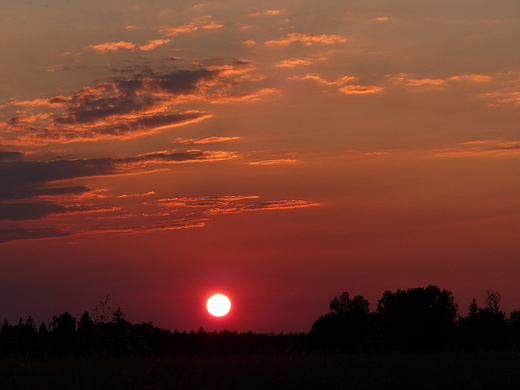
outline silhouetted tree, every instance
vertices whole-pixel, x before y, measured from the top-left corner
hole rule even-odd
[[[478,319],[478,314],[480,310],[480,309],[475,298],[473,298],[472,302],[469,307],[468,310],[468,318],[472,321],[477,321]]]
[[[511,340],[514,346],[515,346],[520,349],[520,310],[514,310],[510,315],[509,319],[509,323],[511,334]]]
[[[80,353],[90,355],[96,346],[96,329],[95,325],[88,312],[85,311],[78,322],[77,333],[78,350]]]
[[[117,324],[125,323],[127,322],[125,319],[126,316],[125,315],[122,311],[120,307],[118,307],[118,308],[113,314],[112,318],[112,322],[116,323]]]
[[[330,311],[337,314],[337,315],[345,317],[349,314],[369,314],[369,302],[361,296],[356,296],[351,300],[348,292],[343,292],[340,296],[334,297],[329,306]]]
[[[89,314],[86,310],[81,317],[78,323],[78,332],[89,332],[93,330],[94,328],[94,323]]]
[[[340,296],[334,297],[329,306],[331,313],[321,316],[313,325],[309,335],[311,345],[315,348],[325,350],[354,350],[367,348],[371,341],[374,328],[372,318],[369,313],[369,302],[361,296],[355,296],[352,300],[348,292],[343,292]]]
[[[110,300],[110,294],[107,294],[104,300],[102,301],[98,301],[99,305],[95,307],[93,311],[95,317],[94,322],[96,323],[100,322],[104,323],[108,321],[108,317],[106,313],[110,310],[110,306],[109,308],[108,304]]]
[[[486,307],[480,310],[478,314],[478,345],[487,348],[506,347],[509,343],[509,330],[505,313],[501,310],[499,305],[501,298],[499,292],[488,289],[486,299]]]
[[[9,355],[12,351],[14,346],[14,342],[13,331],[11,325],[6,318],[0,325],[0,352],[4,355]]]
[[[30,315],[26,320],[21,327],[20,332],[21,339],[20,342],[23,352],[27,356],[36,356],[40,354],[41,348],[38,332],[34,321]]]
[[[52,321],[49,325],[49,329],[51,330],[51,340],[56,353],[61,355],[62,354],[72,353],[75,346],[76,338],[76,319],[69,312],[65,312],[58,316],[54,316]]]
[[[456,322],[457,307],[454,302],[452,293],[446,290],[440,290],[437,286],[431,285],[426,288],[414,288],[406,290],[399,290],[395,292],[385,291],[378,303],[377,311],[379,318],[379,330],[382,346],[386,348],[399,349],[429,349],[450,345],[453,339]]]
[[[132,326],[129,322],[125,320],[125,315],[119,307],[115,312],[112,313],[112,322],[107,325],[108,332],[107,336],[110,343],[110,353],[120,356],[131,353],[133,349],[131,335]]]

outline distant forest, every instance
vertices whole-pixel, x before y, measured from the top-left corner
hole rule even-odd
[[[369,312],[369,302],[360,295],[352,297],[347,291],[333,298],[329,306],[330,311],[317,319],[308,333],[263,334],[228,330],[209,332],[203,330],[184,332],[165,330],[148,323],[133,324],[127,321],[120,307],[107,317],[109,295],[93,312],[94,320],[87,311],[78,320],[67,312],[54,316],[50,324],[43,323],[38,327],[31,317],[12,325],[5,319],[0,326],[0,357],[19,356],[39,358],[67,356],[126,356],[131,355],[271,353],[318,351],[329,352],[355,351],[416,350],[425,351],[445,349],[469,350],[474,349],[503,349],[520,347],[520,310],[516,310],[508,316],[500,309],[500,293],[488,290],[484,307],[480,307],[474,299],[465,315],[459,315],[452,293],[431,285],[427,287],[384,292],[374,311]]]

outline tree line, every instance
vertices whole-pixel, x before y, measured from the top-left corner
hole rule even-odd
[[[315,351],[410,350],[464,349],[489,348],[520,348],[520,310],[513,311],[508,317],[500,307],[500,293],[488,290],[484,307],[480,307],[474,299],[464,316],[458,314],[458,308],[450,291],[440,289],[432,285],[427,287],[384,292],[374,311],[369,311],[369,302],[360,295],[352,297],[347,291],[333,298],[329,306],[329,312],[319,317],[314,323],[308,333],[263,334],[225,330],[218,332],[208,332],[201,328],[197,331],[185,332],[172,331],[159,328],[150,323],[131,324],[119,307],[110,317],[106,315],[109,296],[101,303],[101,310],[94,309],[94,320],[87,311],[78,320],[67,312],[54,316],[48,325],[43,323],[38,327],[32,318],[20,319],[17,324],[11,324],[5,319],[0,325],[0,357],[17,356],[48,358],[63,356],[110,356],[220,353],[273,353]]]
[[[68,356],[97,357],[110,357],[179,354],[191,355],[202,354],[279,353],[289,350],[300,350],[306,343],[307,333],[273,334],[259,334],[251,332],[240,332],[227,330],[208,332],[201,328],[197,331],[183,332],[166,330],[155,326],[150,322],[133,324],[127,320],[120,307],[110,317],[104,313],[111,309],[107,306],[109,295],[104,302],[100,302],[102,310],[94,309],[94,320],[86,310],[78,321],[68,311],[52,318],[52,322],[38,326],[30,316],[24,321],[21,317],[17,324],[11,324],[5,319],[0,325],[0,357],[17,357],[48,358]]]
[[[431,285],[427,287],[384,292],[374,312],[369,312],[369,302],[360,295],[351,297],[347,291],[332,299],[329,306],[330,312],[320,317],[313,325],[309,333],[309,345],[315,349],[328,351],[385,350],[428,350],[449,349],[516,348],[520,347],[520,310],[514,310],[508,317],[500,307],[500,293],[488,290],[484,306],[480,307],[474,298],[466,315],[458,315],[458,308],[450,291],[440,290],[437,286]]]

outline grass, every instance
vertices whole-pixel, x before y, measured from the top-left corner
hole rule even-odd
[[[193,356],[102,358],[75,358],[42,360],[8,359],[0,360],[0,389],[6,390],[17,389],[75,389],[137,389],[141,390],[172,389],[248,389],[347,389],[351,390],[366,389],[425,389],[502,389],[520,389],[520,350],[504,351],[442,352],[421,353],[407,352],[338,354],[319,354],[315,353],[275,355]]]

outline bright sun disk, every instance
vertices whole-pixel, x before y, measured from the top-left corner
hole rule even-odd
[[[206,304],[206,307],[209,313],[214,316],[219,317],[226,315],[230,311],[231,303],[228,297],[222,294],[215,294],[209,298]]]

